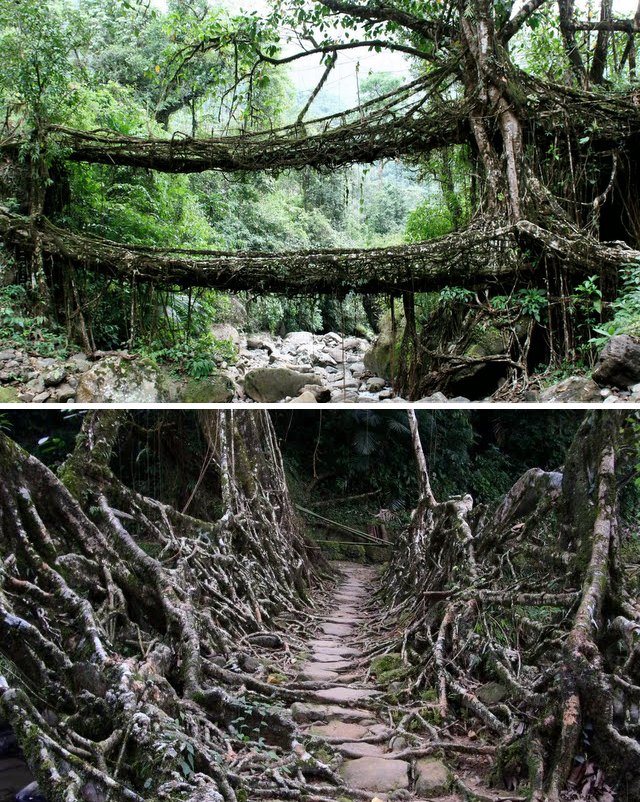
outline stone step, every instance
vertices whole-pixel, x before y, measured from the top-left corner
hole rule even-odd
[[[340,774],[347,783],[358,789],[374,792],[389,792],[409,788],[409,764],[401,760],[386,759],[374,756],[364,756],[353,760],[348,760],[340,767]]]
[[[300,724],[316,722],[326,722],[332,719],[338,719],[350,722],[357,722],[363,720],[371,720],[372,716],[371,711],[357,708],[347,708],[336,705],[302,702],[296,702],[290,708],[293,720]],[[373,728],[381,726],[376,724]],[[380,734],[375,731],[374,734]]]
[[[385,752],[385,746],[382,744],[374,744],[363,741],[353,741],[336,745],[337,750],[341,752],[345,757],[352,758],[357,758],[365,756],[382,756]]]
[[[297,676],[298,680],[313,682],[331,682],[339,679],[339,675],[336,671],[324,669],[324,664],[311,663],[305,665],[302,670]]]
[[[321,624],[320,628],[325,634],[330,635],[335,635],[344,636],[352,634],[353,630],[352,626],[346,624],[330,623]]]
[[[335,654],[329,654],[322,652],[313,652],[309,659],[310,662],[333,664],[336,664],[329,670],[335,670],[339,667],[342,668],[353,667],[353,661],[340,659],[341,655]]]
[[[307,732],[311,735],[324,738],[338,738],[353,739],[364,738],[368,733],[367,727],[358,724],[335,720],[325,724],[316,724],[310,727]]]
[[[371,698],[380,695],[380,691],[353,688],[349,687],[338,687],[314,692],[314,696],[319,699],[337,703],[344,702],[352,702]]]

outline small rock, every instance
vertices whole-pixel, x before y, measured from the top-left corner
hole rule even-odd
[[[616,396],[612,394],[612,395],[608,396],[603,399],[603,404],[611,404],[620,403],[621,399]]]
[[[488,682],[476,690],[476,696],[486,705],[491,705],[498,704],[508,696],[506,686],[496,682]]]
[[[463,396],[457,396],[448,400],[448,403],[467,404],[471,403],[469,399]]]
[[[57,367],[52,370],[44,373],[42,377],[45,387],[54,387],[60,385],[64,381],[66,374],[65,370],[61,367]]]
[[[45,388],[44,380],[40,377],[38,377],[28,382],[26,386],[26,390],[36,395],[43,392]]]
[[[337,748],[344,756],[351,758],[357,758],[367,756],[382,756],[385,752],[385,747],[381,744],[375,744],[364,742],[348,742],[338,745]]]
[[[18,394],[18,399],[21,401],[25,403],[30,403],[32,402],[34,398],[34,394],[29,392],[23,392]]]
[[[68,384],[69,383],[64,383],[57,387],[54,393],[54,396],[57,402],[64,403],[75,397],[76,393],[75,389]]]
[[[609,388],[602,388],[600,391],[600,395],[603,399],[608,397],[611,396],[613,391]]]
[[[44,391],[34,396],[33,403],[43,403],[47,401],[51,396],[50,390],[44,390]]]

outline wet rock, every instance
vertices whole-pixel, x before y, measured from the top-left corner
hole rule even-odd
[[[623,388],[633,385],[640,381],[640,341],[636,338],[629,335],[615,335],[610,338],[600,353],[597,363],[592,375],[594,381],[600,384],[608,384]]]
[[[418,760],[415,765],[416,777],[416,793],[431,797],[443,795],[447,792],[451,781],[450,772],[444,763],[436,758],[427,757]]]
[[[347,783],[359,789],[375,792],[388,792],[408,788],[409,784],[409,764],[403,761],[371,756],[367,756],[352,760],[347,760],[340,769],[340,774]]]

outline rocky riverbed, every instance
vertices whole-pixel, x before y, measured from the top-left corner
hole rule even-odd
[[[230,325],[217,326],[216,336],[233,343],[237,356],[233,364],[217,357],[217,375],[201,379],[180,377],[148,358],[117,352],[88,356],[80,351],[66,358],[43,357],[10,343],[0,344],[0,403],[55,403],[59,404],[126,403],[334,403],[395,404],[408,402],[394,393],[388,378],[375,374],[372,342],[362,337],[346,337],[334,332],[318,335],[307,332],[292,332],[281,338],[270,333],[243,335]],[[592,377],[571,376],[543,390],[530,389],[516,400],[533,403],[640,403],[640,344],[627,337],[611,338]],[[470,399],[460,396],[452,398],[438,392],[415,402],[419,404],[470,403]],[[500,398],[490,397],[472,403],[490,403]],[[629,365],[637,351],[637,366]]]

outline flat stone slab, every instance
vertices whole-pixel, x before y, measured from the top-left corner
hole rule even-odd
[[[334,653],[331,654],[323,652],[313,652],[310,658],[310,661],[321,663],[340,663],[340,667],[344,668],[353,666],[353,662],[346,660],[340,660],[341,655]]]
[[[310,641],[309,644],[315,654],[320,654],[331,655],[333,658],[345,656],[359,656],[363,653],[358,649],[346,646],[332,645],[325,645],[327,641]]]
[[[331,661],[322,663],[322,668],[325,670],[334,671],[338,671],[353,668],[354,664],[350,661],[342,660],[336,660],[334,655],[334,659]],[[315,662],[317,659],[317,656],[313,655],[311,659]],[[320,662],[321,661],[317,661],[319,665]]]
[[[343,636],[350,635],[353,631],[353,627],[349,625],[345,624],[333,623],[323,623],[320,628],[325,634],[330,635],[338,635]]]
[[[351,758],[357,758],[365,756],[382,756],[385,752],[385,747],[381,744],[373,744],[362,741],[346,742],[337,746],[337,748],[344,756]]]
[[[336,671],[325,669],[323,664],[311,663],[304,666],[301,672],[299,673],[298,678],[304,681],[317,682],[330,682],[338,679],[339,675]]]
[[[338,687],[315,692],[314,695],[318,698],[331,702],[351,702],[369,698],[380,695],[380,691],[342,687]]]
[[[339,624],[346,623],[357,624],[361,623],[364,619],[360,616],[352,614],[345,614],[343,615],[333,615],[326,618],[325,621],[328,623],[334,623]]]
[[[391,760],[374,756],[365,756],[357,759],[346,761],[340,769],[340,774],[347,783],[358,789],[375,792],[386,792],[409,788],[409,764],[400,760]]]
[[[334,705],[296,702],[290,708],[293,720],[299,723],[326,722],[332,719],[339,719],[346,722],[358,722],[364,720],[371,719],[371,712],[369,711],[356,708],[345,708]]]
[[[330,723],[314,725],[308,730],[309,734],[320,737],[329,738],[338,738],[353,739],[362,738],[367,735],[367,728],[358,724],[341,721],[330,721]]]

